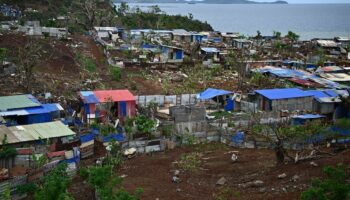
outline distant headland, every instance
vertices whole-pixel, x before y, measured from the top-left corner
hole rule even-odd
[[[193,3],[212,4],[288,4],[288,2],[287,1],[279,0],[272,2],[259,2],[248,0],[114,0],[115,3],[125,2],[128,3]]]

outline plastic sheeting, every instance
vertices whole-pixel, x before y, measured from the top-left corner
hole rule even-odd
[[[285,99],[292,98],[299,98],[303,97],[314,96],[298,88],[284,88],[282,89],[273,89],[259,90],[255,90],[255,92],[271,100]]]
[[[121,134],[111,134],[107,136],[102,136],[103,143],[109,142],[113,140],[113,139],[117,141],[121,142],[125,140],[125,136],[124,135],[120,133]]]
[[[237,132],[236,134],[231,137],[231,141],[236,144],[242,144],[244,142],[245,136],[243,132]]]
[[[93,133],[89,133],[91,134],[88,134],[80,136],[80,140],[82,144],[83,143],[93,140],[94,140],[95,136],[95,134]]]
[[[209,88],[207,89],[203,92],[199,94],[199,99],[204,100],[212,99],[213,98],[219,96],[233,94],[233,92],[224,90]]]

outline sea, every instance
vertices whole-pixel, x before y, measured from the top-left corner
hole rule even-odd
[[[162,11],[172,15],[187,15],[192,14],[194,19],[208,22],[215,30],[223,32],[238,32],[243,35],[250,36],[256,35],[258,30],[264,35],[272,35],[273,31],[280,31],[284,36],[288,31],[292,31],[300,35],[300,39],[305,40],[316,38],[332,38],[338,36],[350,37],[350,4],[204,4],[198,3],[194,4],[178,3],[162,3],[158,5]],[[131,3],[128,5],[132,8],[138,7],[142,10],[147,10],[151,6],[156,4],[142,3]]]

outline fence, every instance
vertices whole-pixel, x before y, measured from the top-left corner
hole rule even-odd
[[[122,149],[131,148],[136,148],[137,152],[140,153],[147,153],[160,151],[164,151],[166,147],[166,140],[162,139],[158,139],[156,140],[136,140],[125,142],[122,145]]]
[[[165,102],[166,103],[174,105],[186,105],[195,104],[197,101],[197,94],[183,94],[179,95],[167,95],[169,96],[163,95],[154,95],[140,96],[136,96],[136,103],[137,105],[145,107],[146,106],[151,102],[157,103],[160,106],[164,106]]]

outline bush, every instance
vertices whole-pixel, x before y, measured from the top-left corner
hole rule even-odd
[[[112,67],[110,70],[110,72],[112,76],[115,81],[120,81],[122,77],[121,70],[120,68],[116,67]]]
[[[90,72],[95,72],[96,70],[96,65],[94,61],[90,58],[87,58],[83,59],[83,64],[85,69]]]
[[[303,192],[302,191],[301,198],[303,200],[331,200],[350,199],[350,183],[346,181],[349,177],[348,169],[342,164],[340,164],[336,167],[327,166],[322,170],[326,175],[326,179],[322,180],[318,178],[312,180],[310,188]]]

